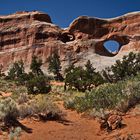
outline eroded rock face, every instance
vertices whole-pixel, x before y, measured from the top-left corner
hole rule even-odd
[[[14,14],[6,16],[0,16],[0,64],[3,65],[5,70],[14,62],[22,59],[25,63],[26,68],[28,68],[31,61],[32,55],[36,55],[43,60],[43,68],[46,72],[47,63],[47,59],[52,52],[56,49],[58,49],[62,63],[63,68],[67,67],[70,63],[74,63],[77,65],[84,65],[89,59],[97,69],[100,70],[108,66],[112,65],[115,61],[131,51],[140,51],[140,12],[130,13],[117,18],[109,19],[105,19],[93,18],[85,16],[79,17],[73,21],[67,29],[63,29],[53,24],[49,15],[37,11],[29,12],[18,12]],[[103,43],[108,40],[113,40],[118,41],[120,45],[119,52],[115,55],[104,48]]]

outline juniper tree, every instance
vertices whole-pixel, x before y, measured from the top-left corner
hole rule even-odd
[[[53,54],[49,56],[48,61],[49,65],[48,68],[49,72],[54,74],[55,78],[55,80],[58,80],[63,81],[63,78],[61,72],[61,70],[62,66],[61,68],[60,56],[58,55],[58,51],[56,50],[52,53]]]
[[[94,86],[92,85],[97,86],[101,84],[104,83],[104,80],[100,73],[95,70],[97,69],[93,67],[89,59],[85,65],[86,70],[85,68],[87,82],[86,83],[89,90],[91,90],[91,86]]]
[[[11,80],[15,80],[16,81],[20,84],[24,84],[24,83],[27,79],[27,74],[25,72],[24,64],[22,60],[18,61],[14,63],[13,64],[8,73],[8,74],[7,78]]]
[[[32,61],[30,67],[30,68],[33,74],[38,75],[43,75],[43,73],[41,69],[42,64],[43,64],[41,59],[39,59],[35,56],[32,57]]]
[[[105,76],[106,81],[111,82],[116,82],[120,80],[123,80],[129,77],[136,76],[140,71],[140,53],[136,54],[132,52],[131,52],[127,55],[126,55],[121,59],[123,60],[117,60],[115,64],[110,67],[109,67],[102,71],[103,73],[104,78]]]
[[[68,68],[65,71],[66,74],[65,79],[65,84],[64,89],[66,90],[67,86],[69,88],[71,88],[73,87],[79,91],[85,92],[83,91],[88,90],[92,90],[90,89],[94,86],[98,86],[98,85],[103,83],[104,82],[102,76],[98,73],[100,72],[95,72],[95,69],[90,62],[91,61],[87,61],[87,64],[86,62],[85,68],[78,66],[80,67],[74,67],[76,66],[72,65]]]
[[[32,94],[39,93],[48,93],[51,89],[51,88],[48,78],[44,75],[39,75],[33,76],[32,73],[29,73],[30,77],[26,84],[27,89],[28,93]]]
[[[32,60],[30,67],[31,71],[28,75],[28,80],[26,84],[27,89],[28,93],[34,94],[35,93],[48,93],[51,89],[51,87],[47,76],[45,76],[45,75],[41,69],[42,64],[42,60],[37,58],[38,57],[34,56],[33,55]]]

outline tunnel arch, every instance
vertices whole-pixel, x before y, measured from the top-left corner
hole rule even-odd
[[[120,43],[118,41],[112,40],[108,40],[104,42],[103,45],[109,52],[114,54],[118,53],[118,52],[120,48]]]
[[[120,50],[123,46],[124,45],[128,44],[130,40],[129,36],[119,35],[112,35],[106,38],[101,41],[101,40],[96,43],[95,47],[95,51],[98,55],[99,54],[103,56],[107,56],[112,57],[118,54]],[[104,46],[105,42],[109,42],[107,41],[114,41],[118,43],[119,45],[119,47],[118,47],[116,52],[112,52],[109,50]]]

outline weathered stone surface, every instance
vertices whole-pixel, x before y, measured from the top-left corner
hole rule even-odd
[[[47,63],[47,59],[54,49],[58,49],[61,59],[63,67],[64,68],[70,63],[74,63],[77,65],[81,65],[85,64],[87,60],[91,60],[94,66],[99,70],[114,63],[116,59],[122,58],[121,57],[131,51],[140,51],[140,12],[130,13],[117,18],[109,19],[105,19],[93,18],[85,16],[79,17],[73,21],[67,29],[63,29],[55,25],[51,22],[51,18],[47,14],[36,11],[30,12],[18,12],[14,14],[6,16],[0,16],[0,62],[4,67],[5,70],[15,61],[22,59],[25,63],[26,68],[28,69],[33,54],[39,56],[43,61],[43,67],[46,71]],[[103,45],[106,40],[114,40],[119,42],[120,46],[119,51],[115,54],[108,52]]]

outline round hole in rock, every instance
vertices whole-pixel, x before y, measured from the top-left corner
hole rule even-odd
[[[104,47],[111,53],[117,53],[119,51],[120,45],[117,41],[111,40],[107,40],[109,41],[104,42]]]

